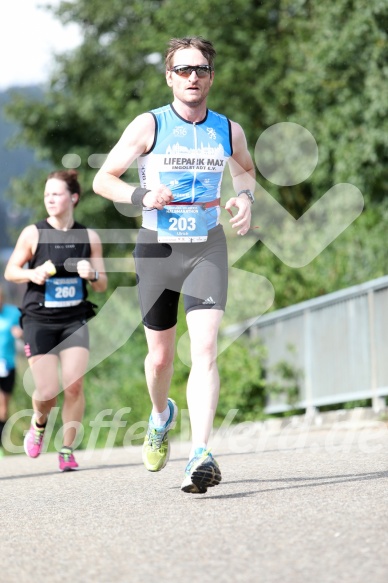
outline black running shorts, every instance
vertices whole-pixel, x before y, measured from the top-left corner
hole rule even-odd
[[[57,355],[61,351],[71,347],[83,347],[89,349],[89,335],[86,320],[78,320],[59,322],[37,320],[28,316],[23,316],[22,321],[25,353],[27,357],[51,353]]]
[[[4,377],[0,377],[0,390],[8,394],[12,394],[15,385],[15,381],[16,377],[15,369],[11,369],[10,371],[9,369],[8,375]]]
[[[181,292],[184,298],[184,306],[186,314],[192,310],[203,309],[212,309],[225,310],[227,298],[228,276],[227,247],[223,227],[219,225],[209,231],[207,241],[198,243],[157,243],[157,232],[142,228],[140,229],[134,253],[138,285],[139,302],[144,326],[154,330],[165,330],[174,326],[177,322],[179,296]]]

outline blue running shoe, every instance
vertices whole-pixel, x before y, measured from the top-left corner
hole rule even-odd
[[[217,462],[213,457],[209,450],[205,450],[204,448],[199,448],[195,450],[195,455],[188,463],[185,470],[185,477],[181,486],[181,490],[187,493],[206,493],[208,487],[212,487],[218,485],[222,479],[221,472]]]
[[[178,412],[178,408],[175,402],[169,398],[168,400],[168,404],[170,411],[170,415],[168,420],[164,426],[160,428],[154,426],[152,422],[152,417],[150,416],[148,428],[145,438],[142,451],[142,456],[143,462],[147,470],[154,472],[159,471],[165,467],[169,458],[170,452],[170,446],[168,438],[168,431],[174,428],[176,419]]]

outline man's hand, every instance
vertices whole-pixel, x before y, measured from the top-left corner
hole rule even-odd
[[[171,203],[173,199],[173,195],[170,189],[164,185],[160,185],[160,186],[153,190],[151,190],[144,196],[143,201],[143,206],[154,209],[162,210],[166,204]]]
[[[250,228],[251,220],[251,202],[245,194],[238,197],[233,197],[228,200],[225,206],[225,209],[231,212],[232,207],[236,207],[238,210],[237,214],[230,219],[230,223],[232,224],[232,228],[238,228],[237,234],[242,236],[246,234]]]

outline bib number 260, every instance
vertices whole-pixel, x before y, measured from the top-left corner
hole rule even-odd
[[[45,307],[56,308],[75,306],[81,303],[83,299],[83,285],[80,277],[75,277],[71,278],[49,278],[45,283]]]
[[[76,290],[75,286],[70,285],[72,286],[66,286],[62,287],[58,286],[55,289],[55,298],[59,299],[60,298],[74,298],[76,294]]]

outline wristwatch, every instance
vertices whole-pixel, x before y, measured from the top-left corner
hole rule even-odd
[[[243,190],[242,190],[236,195],[239,196],[244,193],[247,195],[252,205],[255,201],[255,199],[253,194],[250,189],[245,189]]]
[[[96,269],[95,273],[95,277],[92,279],[87,280],[92,283],[97,282],[99,279],[99,273]]]

